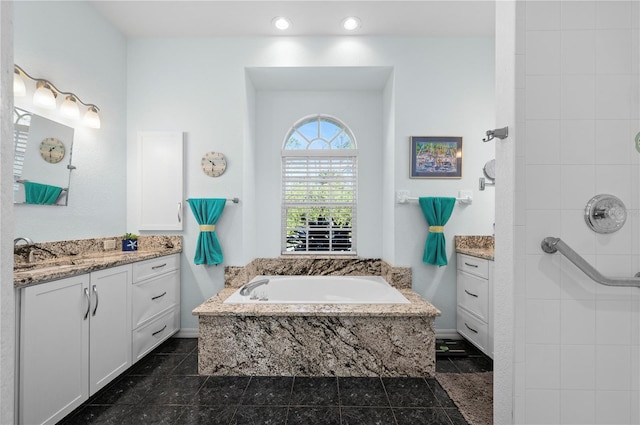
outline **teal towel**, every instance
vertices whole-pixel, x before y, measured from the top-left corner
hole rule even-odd
[[[221,264],[223,261],[223,253],[215,231],[215,224],[221,216],[226,204],[226,199],[212,198],[196,198],[188,200],[191,210],[196,220],[200,226],[200,233],[198,238],[194,260],[194,264]]]
[[[25,188],[26,202],[28,204],[53,205],[57,200],[62,190],[62,188],[54,186],[26,181],[24,183]]]
[[[419,197],[419,203],[424,216],[430,228],[424,249],[423,262],[427,264],[431,264],[441,266],[448,264],[446,253],[446,246],[443,228],[450,217],[454,208],[456,200],[455,198]]]

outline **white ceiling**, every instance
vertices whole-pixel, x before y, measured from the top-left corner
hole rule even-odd
[[[447,0],[407,1],[393,0],[319,1],[299,0],[295,1],[243,0],[227,1],[211,0],[189,1],[178,0],[168,1],[147,0],[133,1],[90,0],[97,10],[127,37],[195,37],[218,36],[258,36],[281,35],[314,36],[343,35],[347,33],[339,26],[342,19],[348,16],[357,16],[362,22],[362,27],[351,34],[360,35],[413,36],[494,36],[495,10],[494,1],[476,0]],[[287,16],[293,23],[292,29],[284,33],[276,30],[270,25],[275,16]]]

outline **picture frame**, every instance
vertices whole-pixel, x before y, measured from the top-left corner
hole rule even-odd
[[[410,178],[462,178],[462,137],[450,136],[412,136],[411,141],[410,164]]]

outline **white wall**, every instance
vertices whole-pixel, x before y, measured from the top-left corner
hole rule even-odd
[[[640,176],[639,172],[640,154],[634,149],[633,138],[640,129],[639,100],[639,32],[640,4],[636,2],[552,2],[519,2],[517,14],[516,76],[517,98],[516,118],[518,130],[516,163],[515,220],[515,422],[533,424],[589,423],[604,424],[639,424],[640,385],[640,291],[636,288],[613,288],[596,284],[559,254],[549,255],[541,252],[540,243],[545,236],[559,236],[605,275],[631,277],[640,269]],[[623,230],[607,235],[597,234],[588,229],[583,218],[584,207],[591,197],[601,193],[609,193],[621,198],[630,211]]]
[[[457,207],[445,231],[451,257],[454,234],[491,234],[493,221],[493,191],[478,192],[477,187],[483,164],[493,157],[493,144],[482,144],[481,139],[494,122],[493,85],[493,40],[489,38],[431,38],[375,37],[275,38],[135,39],[129,40],[128,63],[128,159],[130,166],[134,165],[136,132],[142,130],[179,130],[187,132],[185,163],[186,197],[241,197],[240,205],[228,204],[217,226],[227,265],[244,266],[259,250],[277,255],[280,237],[257,242],[261,224],[255,217],[260,205],[257,187],[249,187],[253,180],[262,182],[262,159],[257,153],[262,142],[252,120],[260,121],[260,90],[246,81],[245,68],[257,67],[392,67],[394,76],[377,100],[381,117],[379,146],[382,152],[392,154],[387,160],[393,163],[376,178],[381,188],[378,197],[386,202],[392,201],[395,189],[409,189],[413,195],[456,196],[458,189],[474,190],[474,204],[465,208]],[[389,206],[377,202],[360,205],[360,211],[372,211],[376,220],[388,219],[373,237],[382,244],[384,233],[385,247],[375,246],[370,249],[394,265],[413,267],[415,288],[444,312],[436,325],[442,329],[455,329],[455,274],[452,266],[440,269],[420,263],[427,233],[426,225],[417,205],[393,205],[393,215]],[[409,138],[413,135],[455,135],[464,137],[464,167],[462,180],[409,180]],[[223,287],[222,267],[195,266],[192,261],[197,233],[195,222],[187,212],[184,234],[182,327],[194,329],[198,325],[190,311]],[[228,160],[227,172],[219,178],[206,177],[199,169],[200,156],[211,149],[224,153]],[[137,227],[135,180],[128,179],[127,229],[135,231]],[[275,181],[263,182],[274,188],[267,198],[278,198],[279,176]],[[271,155],[279,156],[280,137]],[[381,183],[382,176],[387,176],[393,181]]]
[[[73,151],[73,163],[77,168],[72,173],[67,207],[23,205],[15,205],[16,223],[15,236],[28,236],[37,242],[117,235],[125,232],[126,214],[126,137],[125,130],[126,108],[126,39],[89,5],[83,2],[16,2],[14,9],[14,36],[15,62],[33,77],[48,79],[61,90],[75,93],[85,102],[96,104],[100,109],[102,129],[90,129],[60,116],[58,110],[51,111],[33,106],[31,96],[15,99],[15,105],[75,128]]]

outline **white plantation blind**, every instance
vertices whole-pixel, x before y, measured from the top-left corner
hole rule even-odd
[[[28,139],[29,127],[21,124],[14,124],[14,160],[13,165],[14,187],[14,191],[18,191],[18,185],[17,180],[21,179],[24,163]]]
[[[320,252],[338,254],[354,254],[356,250],[355,241],[357,203],[357,153],[353,136],[337,119],[319,116],[301,120],[287,136],[282,154],[282,252],[304,254]],[[329,133],[331,137],[322,137]]]

